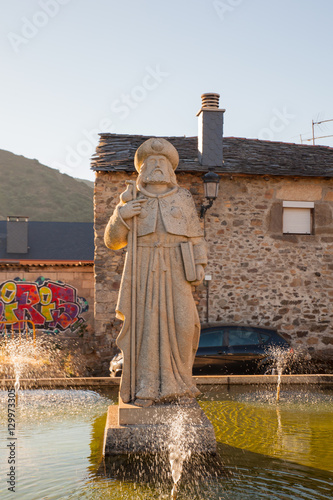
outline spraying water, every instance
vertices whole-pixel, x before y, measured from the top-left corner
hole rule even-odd
[[[276,396],[276,400],[278,403],[280,399],[280,395],[281,379],[281,373],[278,374],[277,389]]]
[[[21,338],[19,342],[12,339],[6,343],[6,351],[8,359],[12,366],[14,374],[15,381],[14,385],[15,395],[15,400],[16,406],[18,403],[20,384],[20,380],[21,374],[24,364],[21,360],[20,352],[19,348],[21,345]],[[2,363],[6,359],[5,356],[2,356]]]
[[[296,356],[293,349],[288,349],[282,348],[278,346],[273,346],[275,347],[270,347],[267,353],[270,358],[272,366],[272,374],[278,374],[277,385],[276,396],[276,400],[278,403],[280,399],[281,381],[281,377],[288,367],[290,368],[293,362],[295,362]]]
[[[15,395],[15,401],[17,407],[18,401],[18,393],[20,386],[19,378],[20,376],[18,372],[16,375],[15,385],[14,383]]]
[[[15,337],[11,338],[1,344],[0,357],[0,376],[4,378],[15,380],[15,390],[18,391],[20,387],[22,379],[52,378],[59,377],[80,376],[82,368],[84,365],[79,354],[73,356],[70,350],[58,344],[54,338],[40,336],[35,339],[35,342],[32,338],[22,339]]]
[[[168,449],[169,451],[169,459],[173,482],[173,486],[171,494],[171,499],[175,500],[177,497],[177,488],[179,480],[180,480],[183,468],[183,464],[186,459],[190,458],[191,454],[188,441],[185,434],[185,424],[188,423],[188,417],[185,410],[182,410],[177,412],[175,419],[172,422],[170,426],[170,433]]]

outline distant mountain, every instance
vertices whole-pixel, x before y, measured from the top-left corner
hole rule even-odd
[[[80,182],[82,182],[93,188],[94,188],[94,182],[86,179],[75,178],[75,180],[76,180]]]
[[[85,222],[93,222],[93,182],[74,178],[41,164],[37,160],[28,159],[0,149],[0,219],[4,220],[8,216],[27,216],[33,221]]]

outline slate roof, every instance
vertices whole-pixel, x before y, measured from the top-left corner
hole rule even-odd
[[[223,165],[215,168],[216,173],[264,175],[301,176],[322,177],[333,177],[333,148],[323,146],[301,145],[291,143],[275,142],[241,138],[223,137],[223,154],[224,158]],[[106,133],[100,135],[100,142],[92,159],[91,168],[95,171],[125,171],[130,172],[134,171],[134,155],[137,148],[151,136],[115,134]],[[199,164],[197,156],[197,137],[163,137],[172,143],[178,151],[180,157],[180,161],[177,171],[192,172],[206,172],[209,168]]]
[[[29,248],[28,253],[20,254],[7,253],[7,221],[0,221],[0,262],[31,260],[39,262],[46,261],[70,261],[85,262],[94,260],[94,234],[93,223],[61,222],[41,222],[29,221],[28,226],[28,242]]]

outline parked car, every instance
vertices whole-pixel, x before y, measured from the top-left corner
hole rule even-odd
[[[199,344],[195,359],[193,370],[193,374],[248,374],[265,373],[270,367],[271,356],[269,353],[270,348],[275,347],[279,347],[285,350],[292,352],[289,342],[280,335],[276,330],[250,326],[228,325],[213,325],[202,328]]]
[[[273,347],[279,347],[288,351],[292,352],[292,349],[288,341],[281,336],[276,330],[250,326],[228,325],[216,325],[210,326],[206,325],[202,327],[199,344],[194,363],[193,370],[193,375],[216,374],[249,374],[264,373],[268,371],[270,367],[270,358],[269,349]],[[113,377],[121,376],[123,360],[122,354],[120,353],[114,356],[110,364],[110,376]]]

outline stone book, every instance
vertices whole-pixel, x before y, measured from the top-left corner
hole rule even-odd
[[[196,270],[193,251],[193,246],[192,242],[182,242],[181,245],[181,249],[183,260],[186,279],[188,282],[196,281]]]

